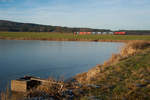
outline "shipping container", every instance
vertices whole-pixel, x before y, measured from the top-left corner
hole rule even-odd
[[[125,35],[127,33],[125,32],[114,32],[115,35]]]
[[[113,32],[109,32],[109,34],[115,34]]]
[[[98,32],[97,34],[102,34],[102,32]]]

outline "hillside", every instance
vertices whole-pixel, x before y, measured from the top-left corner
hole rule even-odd
[[[99,31],[111,31],[109,30],[104,29],[100,29],[84,28],[74,28],[64,27],[58,26],[44,25],[29,23],[23,23],[10,21],[4,20],[0,20],[0,31],[16,32],[56,32],[65,33],[69,33],[77,31],[96,31],[94,32]]]

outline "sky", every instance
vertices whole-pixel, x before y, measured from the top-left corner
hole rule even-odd
[[[143,30],[150,30],[150,0],[0,0],[0,20],[7,20],[20,22],[29,23],[34,23],[48,25],[60,26],[75,27],[86,27],[90,28],[107,29],[117,30],[122,29],[127,29],[136,30],[134,29]]]

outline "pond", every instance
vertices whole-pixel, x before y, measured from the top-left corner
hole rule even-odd
[[[123,43],[103,42],[75,42],[55,41],[50,41],[30,40],[0,40],[0,90],[4,88],[10,80],[18,78],[26,75],[30,75],[39,77],[44,78],[53,77],[57,79],[62,78],[66,79],[71,77],[79,73],[85,72],[96,65],[97,64],[101,64],[109,58],[112,54],[112,53],[116,53],[119,52],[119,48],[123,45]]]

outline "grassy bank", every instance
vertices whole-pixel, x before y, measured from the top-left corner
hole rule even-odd
[[[113,54],[111,58],[102,65],[98,65],[92,69],[85,73],[80,74],[76,76],[76,80],[77,79],[79,83],[86,84],[93,84],[99,86],[99,88],[93,89],[92,88],[89,92],[88,90],[87,96],[82,97],[82,100],[88,100],[89,97],[97,98],[99,100],[150,100],[150,43],[146,42],[141,42],[137,41],[135,42],[131,42],[126,45],[121,51],[119,54]]]
[[[48,40],[65,41],[118,41],[118,42],[122,41],[125,42],[123,41],[136,40],[141,40],[150,41],[150,35],[74,35],[71,33],[62,34],[60,33],[52,33],[44,32],[46,33],[40,32],[0,32],[0,39],[10,39],[14,40],[12,39],[19,40]]]

